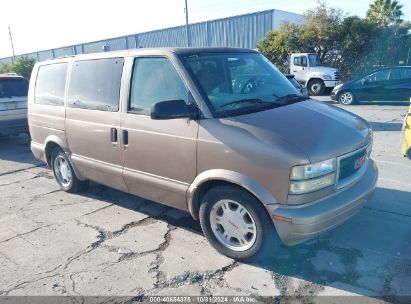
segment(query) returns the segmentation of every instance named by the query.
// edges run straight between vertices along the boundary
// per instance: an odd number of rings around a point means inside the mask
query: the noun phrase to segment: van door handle
[[[128,130],[123,130],[122,133],[122,138],[123,144],[124,146],[128,146]]]
[[[110,132],[111,134],[111,141],[113,144],[117,144],[118,142],[118,136],[117,129],[115,128],[111,128]]]

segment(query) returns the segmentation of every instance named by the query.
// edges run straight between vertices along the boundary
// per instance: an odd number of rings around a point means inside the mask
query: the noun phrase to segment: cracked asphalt
[[[221,255],[210,246],[201,232],[200,225],[187,213],[95,184],[85,192],[75,195],[60,191],[49,169],[42,163],[35,160],[30,151],[28,138],[23,136],[0,138],[0,295],[76,295],[105,296],[196,295],[255,295],[262,296],[293,295],[303,299],[321,295],[360,295],[394,301],[401,301],[401,296],[411,296],[411,162],[399,155],[402,119],[401,114],[406,112],[407,105],[365,104],[346,108],[370,121],[374,130],[374,145],[372,155],[379,168],[380,176],[377,189],[373,197],[357,215],[338,228],[301,245],[280,248],[275,258],[256,264],[243,264]]]

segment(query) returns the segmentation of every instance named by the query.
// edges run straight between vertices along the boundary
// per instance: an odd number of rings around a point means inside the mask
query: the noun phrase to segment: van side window
[[[59,106],[64,106],[64,100],[66,79],[68,63],[55,63],[57,64],[52,64],[40,66],[38,72],[34,92],[34,103],[39,104]]]
[[[124,62],[124,58],[104,58],[106,59],[87,60],[74,62],[72,68],[70,79],[68,94],[68,107],[114,112],[118,111],[122,71]]]
[[[390,78],[390,80],[400,80],[405,79],[404,75],[406,70],[405,69],[401,69],[397,68],[398,69],[391,69]]]
[[[155,103],[162,101],[175,100],[183,100],[187,103],[189,94],[183,82],[170,61],[168,59],[159,57],[155,58],[135,58],[134,63],[131,84],[129,107],[129,111],[140,114],[150,115],[151,111],[151,106]]]
[[[301,58],[303,57],[294,57],[294,65],[298,66],[302,66],[302,62]]]

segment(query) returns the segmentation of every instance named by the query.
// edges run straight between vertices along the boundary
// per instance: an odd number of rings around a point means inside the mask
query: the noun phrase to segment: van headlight
[[[331,159],[317,163],[306,165],[295,166],[291,168],[290,183],[289,194],[302,194],[311,192],[322,189],[335,184],[336,170],[336,158]]]
[[[324,80],[331,80],[332,78],[330,75],[324,74],[322,76]]]

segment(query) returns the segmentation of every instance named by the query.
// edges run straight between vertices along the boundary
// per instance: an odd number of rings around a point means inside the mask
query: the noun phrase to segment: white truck
[[[310,95],[320,95],[324,92],[326,88],[332,88],[340,83],[340,74],[337,69],[320,65],[317,54],[313,53],[291,53],[290,56],[290,74],[294,75],[296,80],[302,83],[306,86],[308,90]]]

